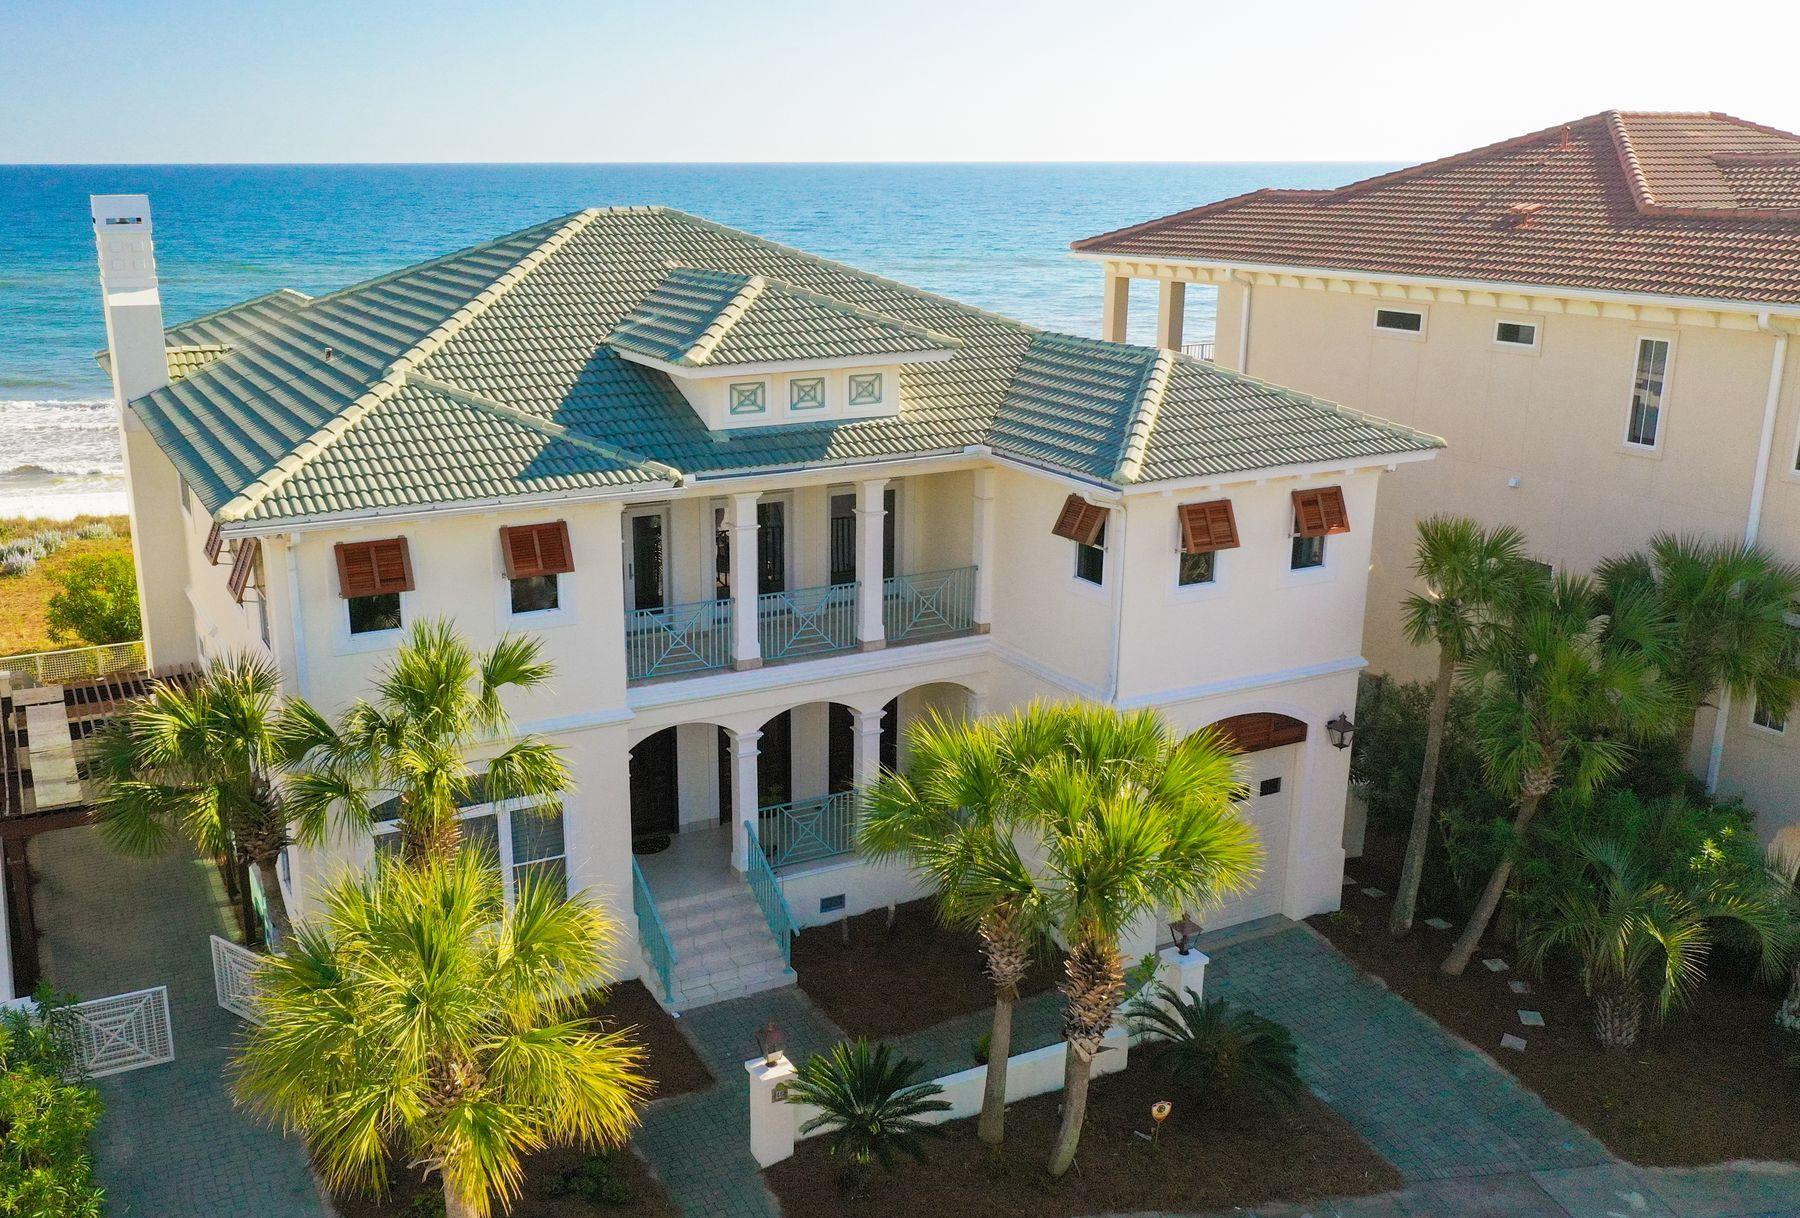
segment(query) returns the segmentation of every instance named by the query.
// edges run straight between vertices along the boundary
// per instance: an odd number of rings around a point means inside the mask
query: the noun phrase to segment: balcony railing
[[[1214,360],[1215,350],[1215,340],[1211,338],[1183,343],[1181,348],[1182,354],[1210,362]]]
[[[763,853],[772,867],[779,867],[816,861],[854,852],[861,815],[861,793],[851,790],[810,799],[759,808],[760,837]]]
[[[758,599],[758,619],[761,659],[772,662],[853,649],[858,646],[857,625],[858,583],[852,582],[820,587],[762,594]]]
[[[890,642],[927,638],[965,632],[974,628],[973,609],[977,567],[964,567],[949,570],[891,577],[884,582],[884,621],[886,638]]]
[[[627,612],[626,623],[627,679],[634,680],[731,667],[733,660],[733,603],[728,600],[715,600]]]

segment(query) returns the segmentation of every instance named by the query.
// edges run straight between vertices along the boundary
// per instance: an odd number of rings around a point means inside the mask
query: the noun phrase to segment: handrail
[[[762,849],[771,866],[776,867],[815,861],[852,852],[855,848],[861,809],[861,791],[851,789],[813,798],[759,808],[759,825],[769,832]]]
[[[978,568],[970,566],[891,577],[884,581],[884,615],[885,637],[890,642],[909,639],[966,632],[974,628],[974,597]]]
[[[763,851],[756,826],[753,822],[744,822],[748,836],[747,881],[783,956],[784,962],[791,966],[791,946],[796,927],[792,912],[783,894],[779,880]]]
[[[634,855],[631,860],[634,908],[638,922],[639,938],[657,972],[666,1001],[672,1004],[674,1000],[673,980],[678,958],[637,859]]]
[[[127,642],[0,656],[0,671],[11,674],[13,688],[23,688],[34,685],[63,684],[78,678],[101,676],[124,669],[142,669],[146,667],[145,643],[140,639]]]
[[[760,594],[758,598],[758,622],[761,659],[766,662],[852,649],[858,645],[857,624],[858,582],[850,582],[820,587]]]
[[[1182,354],[1210,362],[1214,360],[1215,348],[1215,339],[1209,338],[1203,340],[1184,342],[1181,347]]]
[[[713,600],[627,612],[625,634],[628,680],[729,667],[732,663],[733,601]]]

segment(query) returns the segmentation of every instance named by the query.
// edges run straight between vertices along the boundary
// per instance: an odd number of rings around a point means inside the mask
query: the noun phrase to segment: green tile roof
[[[1047,332],[665,208],[619,208],[581,212],[315,299],[281,291],[170,329],[172,348],[208,348],[207,360],[181,352],[182,378],[130,405],[218,520],[266,521],[610,488],[703,474],[955,452],[973,444],[1108,485],[1238,473],[1298,463],[1400,454],[1440,446],[1438,439],[1166,352]],[[900,370],[903,405],[897,417],[710,432],[665,374],[621,355],[620,346],[673,364],[672,352],[701,366],[928,354]]]

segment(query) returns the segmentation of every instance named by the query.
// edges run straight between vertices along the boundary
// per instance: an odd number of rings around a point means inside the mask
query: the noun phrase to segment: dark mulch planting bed
[[[1587,1128],[1617,1156],[1650,1166],[1698,1166],[1736,1159],[1785,1160],[1800,1158],[1800,1069],[1790,1057],[1800,1045],[1773,1022],[1782,989],[1746,978],[1738,962],[1716,952],[1708,979],[1689,1008],[1658,1027],[1648,1028],[1635,1051],[1610,1055],[1591,1038],[1591,1010],[1570,968],[1553,966],[1542,979],[1521,970],[1516,949],[1489,936],[1462,978],[1448,978],[1436,971],[1462,924],[1449,910],[1450,931],[1428,929],[1423,920],[1437,912],[1422,902],[1412,935],[1397,942],[1386,933],[1392,897],[1368,898],[1359,889],[1370,886],[1392,893],[1398,868],[1384,859],[1351,859],[1347,869],[1359,885],[1345,889],[1345,912],[1308,920],[1352,960],[1456,1034],[1487,1052],[1559,1112]],[[1516,1013],[1522,1009],[1542,1012],[1547,1027],[1524,1028]],[[1504,1032],[1524,1037],[1528,1047],[1522,1054],[1499,1046]],[[1505,959],[1512,968],[1495,974],[1480,963],[1490,957]],[[1508,987],[1511,979],[1527,980],[1532,992],[1520,996]]]
[[[1401,1178],[1342,1119],[1308,1093],[1298,1108],[1220,1112],[1181,1100],[1150,1061],[1134,1062],[1125,1072],[1095,1080],[1076,1166],[1061,1180],[1052,1180],[1044,1170],[1059,1118],[1060,1092],[1013,1104],[1008,1110],[1006,1141],[993,1153],[975,1138],[973,1119],[949,1123],[945,1139],[929,1139],[923,1165],[903,1158],[891,1176],[877,1174],[867,1197],[846,1198],[837,1184],[840,1162],[828,1154],[824,1137],[801,1142],[794,1157],[764,1173],[787,1218],[912,1218],[920,1214],[1045,1218],[1145,1210],[1189,1212],[1385,1192],[1402,1186]],[[1171,1097],[1175,1107],[1156,1144],[1136,1135],[1151,1128],[1150,1106]]]
[[[679,1029],[677,1021],[661,1008],[642,984],[634,980],[615,985],[591,1009],[593,1015],[609,1026],[635,1028],[633,1036],[648,1049],[647,1072],[656,1084],[651,1099],[658,1100],[709,1089],[715,1080]]]
[[[978,936],[941,927],[929,899],[898,905],[891,928],[884,909],[849,919],[847,944],[842,922],[804,930],[794,941],[791,963],[808,998],[851,1037],[889,1038],[929,1028],[950,1019],[993,1007],[994,990],[983,969],[983,957]],[[1048,960],[1035,967],[1022,988],[1027,995],[1051,989],[1056,979],[1055,965]]]
[[[608,1154],[614,1177],[627,1189],[630,1200],[615,1202],[590,1202],[576,1196],[559,1195],[562,1177],[592,1156],[587,1152],[557,1147],[528,1158],[523,1195],[513,1203],[509,1218],[678,1218],[680,1212],[643,1162],[626,1148]],[[333,1202],[341,1218],[424,1218],[445,1213],[440,1204],[431,1204],[441,1198],[441,1184],[434,1178],[428,1184],[401,1170],[394,1171],[394,1185],[384,1199],[334,1194]]]

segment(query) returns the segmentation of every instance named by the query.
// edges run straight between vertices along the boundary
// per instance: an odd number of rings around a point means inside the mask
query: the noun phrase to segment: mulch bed
[[[993,1006],[994,990],[985,973],[979,938],[971,933],[947,929],[937,921],[931,900],[925,899],[896,906],[891,927],[886,910],[877,910],[848,920],[847,932],[843,922],[803,930],[793,941],[792,960],[800,988],[817,1007],[850,1036],[882,1040],[918,1031]],[[1050,990],[1056,981],[1056,963],[1047,960],[1034,967],[1021,991],[1024,996]]]
[[[660,1100],[708,1089],[713,1085],[713,1076],[680,1031],[676,1020],[663,1010],[640,982],[633,980],[616,984],[591,1007],[591,1013],[608,1026],[634,1028],[633,1036],[649,1050],[646,1071],[656,1084],[651,1100]]]
[[[566,1148],[552,1148],[531,1156],[526,1162],[524,1190],[509,1212],[510,1218],[679,1218],[680,1212],[644,1162],[627,1148],[609,1153],[615,1176],[628,1187],[630,1201],[591,1203],[577,1196],[559,1195],[562,1176],[591,1157],[590,1152]],[[436,1178],[424,1183],[411,1174],[396,1169],[393,1186],[386,1197],[374,1198],[335,1193],[332,1199],[340,1218],[424,1218],[445,1213],[441,1205],[441,1184]]]
[[[1346,867],[1359,886],[1345,888],[1344,912],[1308,920],[1359,966],[1456,1034],[1487,1052],[1560,1113],[1588,1129],[1617,1156],[1648,1166],[1698,1166],[1737,1159],[1790,1160],[1800,1158],[1799,1041],[1773,1021],[1785,986],[1756,981],[1739,962],[1716,948],[1707,979],[1690,1006],[1660,1026],[1647,1026],[1637,1049],[1619,1054],[1605,1053],[1591,1037],[1592,1011],[1570,967],[1556,965],[1537,978],[1520,969],[1516,947],[1488,938],[1461,978],[1446,978],[1437,971],[1461,925],[1448,911],[1451,930],[1432,930],[1423,921],[1436,911],[1422,905],[1411,936],[1396,942],[1386,932],[1391,896],[1368,898],[1361,886],[1392,892],[1398,871],[1388,860],[1354,859]],[[1500,1047],[1500,1037],[1507,1032],[1527,1040],[1524,1053]],[[1520,1009],[1542,1012],[1546,1027],[1521,1026]],[[1484,958],[1505,959],[1510,969],[1492,973],[1481,964]],[[1528,994],[1514,994],[1508,982],[1523,979],[1531,987]]]
[[[1399,1174],[1364,1143],[1345,1121],[1308,1093],[1298,1107],[1218,1111],[1181,1099],[1152,1061],[1135,1053],[1127,1071],[1095,1080],[1076,1165],[1061,1181],[1048,1177],[1045,1167],[1059,1120],[1060,1092],[1013,1104],[1008,1110],[1005,1144],[994,1152],[976,1140],[973,1119],[947,1123],[945,1139],[928,1139],[924,1164],[902,1158],[891,1176],[877,1173],[867,1197],[845,1198],[838,1183],[841,1164],[828,1153],[825,1136],[802,1142],[794,1157],[764,1172],[787,1218],[912,1218],[921,1214],[1043,1218],[1131,1211],[1191,1212],[1386,1192],[1403,1186]],[[1151,1128],[1150,1106],[1167,1097],[1175,1106],[1156,1143],[1136,1135]]]

